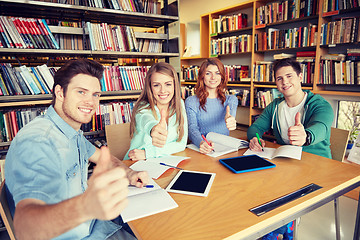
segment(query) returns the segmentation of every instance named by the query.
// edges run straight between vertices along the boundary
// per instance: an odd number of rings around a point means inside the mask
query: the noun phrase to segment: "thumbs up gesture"
[[[152,143],[154,146],[162,148],[165,144],[167,139],[168,130],[167,132],[167,111],[164,109],[160,110],[161,118],[158,124],[153,127],[151,131]]]
[[[226,112],[225,117],[226,127],[227,127],[229,131],[237,129],[236,128],[236,122],[235,117],[231,116],[230,113],[230,108],[228,105],[226,108]]]
[[[127,205],[127,197],[129,181],[128,181],[125,170],[119,166],[114,168],[111,159],[110,150],[106,147],[102,147],[101,150],[99,159],[94,169],[93,173],[88,182],[88,189],[81,195],[84,209],[83,214],[86,219],[93,219],[110,220],[117,217]]]
[[[288,137],[291,145],[303,146],[306,141],[306,133],[304,127],[301,122],[301,114],[299,111],[295,116],[295,125],[288,128]]]

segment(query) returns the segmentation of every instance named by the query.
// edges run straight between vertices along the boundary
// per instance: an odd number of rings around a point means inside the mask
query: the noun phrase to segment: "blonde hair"
[[[160,73],[172,77],[174,82],[174,95],[169,104],[169,112],[168,116],[169,118],[175,114],[176,114],[176,122],[178,125],[177,131],[179,138],[178,136],[177,143],[183,138],[184,134],[184,118],[182,110],[181,103],[180,85],[177,74],[174,68],[169,64],[164,62],[160,62],[153,65],[146,74],[144,87],[133,109],[131,118],[130,129],[130,135],[132,138],[136,130],[136,120],[135,116],[143,109],[151,109],[155,119],[158,119],[155,109],[156,101],[155,101],[151,87],[151,79],[154,73]]]

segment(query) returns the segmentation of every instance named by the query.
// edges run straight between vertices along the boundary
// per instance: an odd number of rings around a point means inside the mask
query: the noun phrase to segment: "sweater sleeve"
[[[322,101],[321,103],[317,102],[317,104],[313,104],[313,109],[307,109],[312,113],[309,120],[309,121],[306,122],[305,130],[309,132],[311,135],[311,143],[309,144],[316,144],[327,139],[330,134],[331,130],[331,126],[334,118],[334,115],[333,110],[330,104],[326,101]]]
[[[237,108],[238,104],[238,100],[236,96],[234,95],[229,95],[228,99],[227,104],[230,108],[230,112],[231,116],[236,117]]]
[[[199,147],[200,144],[202,140],[200,129],[199,125],[198,124],[197,114],[199,110],[199,107],[197,103],[199,99],[195,96],[191,96],[186,99],[185,102],[186,111],[188,120],[188,124],[189,138],[192,143]]]

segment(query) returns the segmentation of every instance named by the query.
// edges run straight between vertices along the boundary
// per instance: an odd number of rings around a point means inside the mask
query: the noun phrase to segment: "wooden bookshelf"
[[[256,21],[257,8],[280,1],[266,0],[252,0],[232,6],[207,13],[200,16],[200,28],[207,29],[201,33],[202,50],[207,49],[207,52],[201,54],[202,60],[209,57],[217,57],[224,62],[230,57],[234,64],[239,64],[238,61],[248,59],[251,70],[257,61],[273,61],[273,55],[281,53],[287,53],[296,55],[296,52],[309,51],[315,51],[315,71],[313,77],[313,82],[310,84],[303,84],[303,89],[310,90],[316,94],[338,96],[349,96],[360,97],[360,89],[359,85],[325,85],[319,84],[320,68],[321,56],[330,53],[344,53],[344,49],[349,48],[359,48],[359,42],[338,44],[334,45],[320,45],[321,25],[342,17],[360,17],[360,7],[345,9],[329,12],[323,12],[324,0],[318,0],[318,10],[310,16],[295,18],[288,18],[288,20],[269,23],[258,24]],[[255,35],[265,31],[269,28],[289,29],[293,27],[306,26],[310,23],[317,26],[317,36],[316,41],[313,46],[290,48],[275,49],[260,51],[255,51]],[[252,36],[252,46],[249,53],[230,54],[210,56],[210,48],[211,40],[224,36],[230,36],[238,33],[251,32]],[[238,30],[211,34],[209,28],[211,20],[222,15],[229,15],[240,12],[245,9],[252,12],[248,16],[248,22],[251,23],[247,28]],[[254,93],[257,88],[266,89],[276,88],[275,83],[259,82],[255,81],[252,73],[248,73],[252,81],[247,85],[229,82],[227,86],[243,88],[250,86],[250,101],[249,120],[247,125],[251,125],[251,120],[252,116],[262,113],[262,109],[254,108]],[[199,64],[200,60],[187,60],[182,62],[183,65],[188,65]],[[185,81],[182,85],[193,85],[196,83]],[[241,107],[238,111],[242,111]]]

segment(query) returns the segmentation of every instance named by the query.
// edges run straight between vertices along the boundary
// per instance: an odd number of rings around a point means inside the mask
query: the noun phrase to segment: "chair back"
[[[345,154],[349,137],[349,133],[351,133],[347,130],[346,130],[335,128],[331,128],[330,145],[331,143],[330,147],[332,156],[332,159],[339,161],[343,161]]]
[[[123,124],[119,124],[109,125],[105,126],[105,131],[107,143],[110,150],[111,154],[118,158],[122,160],[129,149],[131,140],[130,135],[130,123],[121,123]]]
[[[6,195],[5,185],[5,181],[3,181],[0,187],[0,213],[3,221],[7,230],[9,236],[11,240],[16,240],[14,232],[13,220],[8,203]]]

